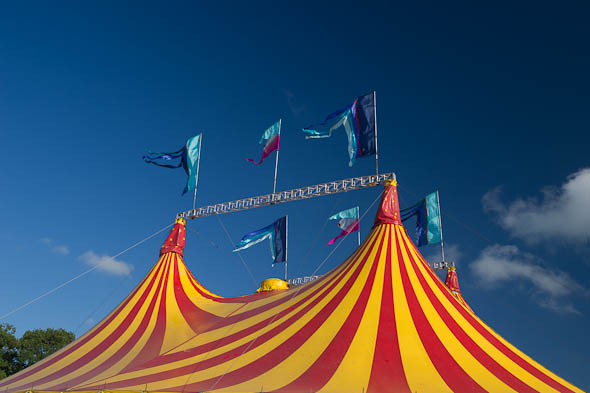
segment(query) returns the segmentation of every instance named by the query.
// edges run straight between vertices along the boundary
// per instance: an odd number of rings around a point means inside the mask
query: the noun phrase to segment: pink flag
[[[280,120],[279,120],[265,131],[262,136],[259,142],[260,144],[264,144],[263,152],[260,160],[258,163],[254,160],[250,158],[246,158],[246,160],[255,164],[256,165],[260,165],[266,157],[267,157],[274,151],[279,149],[280,133]]]
[[[348,234],[359,230],[359,220],[355,218],[347,227],[343,228],[342,232],[336,237],[329,241],[328,245],[332,245],[335,241],[344,236],[348,235]]]

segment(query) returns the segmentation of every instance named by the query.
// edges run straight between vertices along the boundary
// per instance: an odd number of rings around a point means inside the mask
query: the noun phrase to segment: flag
[[[262,155],[260,160],[258,163],[254,160],[250,158],[246,158],[246,160],[255,164],[256,165],[260,165],[266,157],[267,157],[274,151],[279,149],[280,135],[281,123],[281,119],[268,128],[262,135],[259,144],[264,144]]]
[[[344,127],[348,140],[349,166],[353,166],[357,158],[364,157],[376,154],[376,113],[375,92],[373,92],[356,98],[353,103],[327,116],[323,122],[303,128],[303,131],[308,134],[305,139],[316,138],[326,138],[331,137],[333,131],[341,127]]]
[[[438,192],[433,192],[420,201],[416,204],[400,211],[402,221],[405,221],[414,216],[417,216],[417,221],[415,235],[415,240],[418,246],[420,246],[437,243],[441,241],[441,224],[439,210]]]
[[[351,233],[359,230],[359,208],[358,206],[340,212],[330,217],[329,220],[334,220],[339,219],[338,225],[342,231],[339,235],[334,238],[327,244],[332,245],[336,240]]]
[[[286,262],[287,254],[287,216],[284,216],[273,223],[265,227],[247,234],[245,235],[235,247],[234,252],[243,250],[261,242],[266,239],[270,239],[270,246],[273,259],[273,264],[279,262]]]
[[[187,191],[191,191],[195,189],[200,151],[201,139],[202,133],[188,139],[184,147],[174,152],[165,153],[163,152],[152,152],[148,150],[148,154],[142,157],[145,162],[159,166],[173,169],[182,167],[188,175],[187,183],[183,191],[183,196]],[[175,164],[165,164],[162,162],[175,160],[177,159],[181,159]]]

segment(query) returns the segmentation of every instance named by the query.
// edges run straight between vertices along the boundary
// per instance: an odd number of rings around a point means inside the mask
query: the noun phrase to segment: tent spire
[[[374,226],[377,226],[383,224],[390,224],[401,225],[400,211],[397,190],[397,182],[394,178],[385,182],[385,187],[377,214],[376,214]]]
[[[160,253],[160,257],[164,254],[169,252],[173,252],[179,254],[182,258],[185,245],[185,238],[186,234],[185,221],[183,218],[177,218],[173,227],[169,235],[161,248]]]
[[[456,268],[453,266],[449,266],[447,275],[445,280],[445,284],[449,290],[450,290],[454,297],[458,299],[464,306],[472,312],[473,311],[462,296],[459,286],[457,273],[456,272]]]

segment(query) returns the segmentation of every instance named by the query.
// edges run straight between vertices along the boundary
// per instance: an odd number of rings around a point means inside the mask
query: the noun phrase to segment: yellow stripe
[[[400,264],[405,262],[398,260],[397,251],[394,246],[392,253],[392,275],[396,324],[399,340],[400,352],[406,378],[411,392],[438,392],[442,393],[451,392],[450,388],[446,384],[434,366],[426,351],[417,331],[411,316],[406,296],[401,279]],[[402,233],[406,232],[401,228],[396,228],[397,239],[402,239]],[[399,245],[403,248],[403,243]]]
[[[244,303],[224,303],[209,299],[201,295],[191,284],[190,274],[184,265],[184,264],[179,263],[180,280],[183,288],[188,297],[195,306],[207,312],[220,317],[225,317],[244,305]]]
[[[389,231],[382,230],[380,233],[380,238],[385,236],[383,250],[381,255],[379,261],[372,263],[379,263],[371,292],[358,329],[342,361],[334,374],[328,382],[319,392],[332,392],[336,393],[349,392],[362,392],[367,390],[369,381],[375,348],[379,324],[380,308],[383,293],[384,273],[385,269],[388,243],[392,240]]]
[[[171,263],[169,269],[169,275],[166,284],[166,314],[164,339],[162,343],[161,353],[165,352],[192,338],[196,335],[184,318],[177,302],[174,291],[175,266],[181,264],[178,255],[174,253],[171,257]]]

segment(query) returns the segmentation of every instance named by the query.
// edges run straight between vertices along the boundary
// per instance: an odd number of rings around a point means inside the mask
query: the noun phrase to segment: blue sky
[[[140,159],[146,148],[176,151],[191,135],[204,132],[198,205],[272,192],[273,160],[257,168],[243,159],[260,157],[259,134],[279,118],[283,119],[278,190],[374,173],[374,159],[363,159],[349,169],[344,134],[325,140],[306,141],[300,129],[367,92],[377,90],[380,169],[398,173],[402,207],[435,190],[440,190],[447,255],[456,260],[463,294],[480,317],[515,345],[554,372],[585,389],[590,389],[587,366],[590,350],[590,220],[589,101],[588,6],[577,3],[494,3],[494,7],[460,3],[447,4],[337,3],[278,4],[271,2],[205,4],[187,3],[52,3],[2,4],[0,16],[0,132],[2,136],[0,214],[1,279],[0,314],[5,314],[171,223],[176,212],[192,207],[192,197],[181,197],[185,173],[148,166]],[[226,296],[252,293],[261,279],[282,274],[280,268],[271,269],[268,247],[258,246],[241,253],[255,277],[252,281],[223,231],[224,224],[234,241],[285,214],[290,216],[289,270],[294,275],[310,274],[332,250],[324,244],[339,232],[335,224],[324,221],[334,212],[357,205],[365,212],[380,191],[372,189],[267,208],[190,222],[185,256],[188,267],[210,290]],[[156,261],[164,232],[110,263],[1,321],[15,324],[19,334],[32,328],[62,327],[82,334],[122,300]],[[325,264],[322,273],[335,266],[355,248],[356,238],[349,238]],[[375,207],[360,225],[363,235],[370,231]],[[437,246],[422,250],[428,258],[439,258]]]

